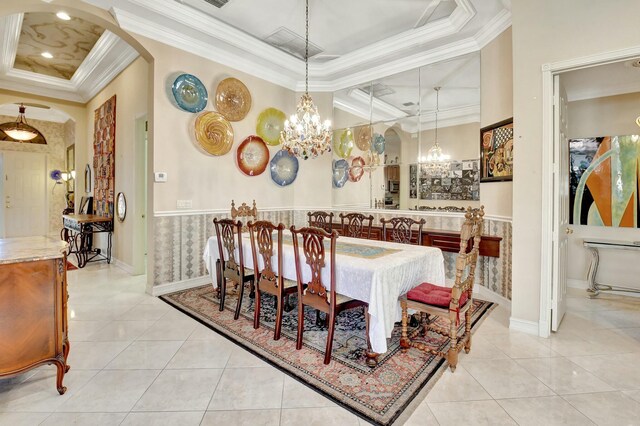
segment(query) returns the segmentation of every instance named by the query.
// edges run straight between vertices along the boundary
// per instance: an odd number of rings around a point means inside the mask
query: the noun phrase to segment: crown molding
[[[408,116],[409,114],[386,102],[375,97],[371,98],[368,94],[361,89],[357,88],[348,91],[348,96],[355,100],[368,105],[371,105],[373,114],[378,117],[382,117],[382,120],[396,119],[400,119]]]
[[[18,14],[9,15],[4,17],[0,17],[0,27],[5,29],[0,33],[0,37],[2,44],[2,56],[0,64],[0,72],[5,73],[13,68],[15,60],[24,14],[22,13],[16,13]]]
[[[491,21],[481,28],[481,30],[476,33],[474,37],[478,46],[478,51],[484,47],[512,25],[512,15],[510,10],[506,9],[502,9]]]

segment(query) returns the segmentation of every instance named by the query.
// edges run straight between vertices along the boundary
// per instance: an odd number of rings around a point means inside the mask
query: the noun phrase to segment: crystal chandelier
[[[429,150],[426,157],[422,157],[421,159],[425,164],[427,172],[433,175],[440,175],[450,169],[450,155],[444,154],[438,142],[438,123],[439,101],[439,92],[442,87],[434,87],[436,94],[435,130],[435,141],[433,146]]]
[[[317,108],[308,92],[308,66],[309,44],[309,0],[306,0],[306,38],[305,61],[305,92],[302,96],[297,106],[296,113],[291,115],[289,119],[285,121],[283,130],[280,135],[280,140],[283,146],[290,154],[303,159],[314,158],[325,153],[331,151],[331,123],[328,119],[322,124]]]
[[[25,108],[24,104],[20,104],[19,109],[19,114],[17,118],[15,123],[11,123],[11,125],[2,129],[6,134],[12,138],[19,141],[28,141],[34,139],[38,135],[38,131],[27,123],[25,116]]]

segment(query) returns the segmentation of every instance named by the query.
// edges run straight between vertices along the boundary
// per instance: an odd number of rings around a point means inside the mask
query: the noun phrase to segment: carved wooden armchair
[[[467,354],[471,347],[471,309],[473,305],[473,288],[475,272],[483,226],[484,206],[477,209],[467,208],[461,232],[460,249],[456,262],[456,276],[453,288],[424,283],[416,287],[400,298],[402,310],[402,335],[400,343],[403,352],[412,346],[431,354],[446,358],[452,371],[456,369],[459,351],[463,348]],[[425,336],[429,330],[450,338],[449,350],[445,352],[436,348],[431,348],[422,342],[412,340],[420,333]],[[421,314],[421,325],[409,335],[407,329],[408,316],[407,308],[418,310]],[[449,323],[449,330],[443,329],[433,326],[429,321],[429,315],[433,315],[448,319]],[[458,337],[460,314],[464,314],[464,333]],[[473,242],[472,250],[468,251],[470,238]]]
[[[333,212],[329,213],[322,211],[316,211],[312,212],[308,212],[308,226],[313,227],[320,228],[328,232],[332,232]]]
[[[248,222],[250,235],[255,276],[255,295],[254,328],[259,328],[259,324],[261,305],[261,293],[265,292],[276,296],[276,319],[274,335],[274,340],[279,340],[281,333],[281,327],[285,298],[297,291],[297,282],[283,278],[279,273],[283,270],[283,231],[286,227],[281,223],[277,226],[268,221]],[[272,261],[274,254],[274,236],[276,240],[276,266]],[[263,267],[259,267],[259,258],[261,258]]]
[[[421,245],[422,241],[422,230],[425,223],[425,219],[420,219],[419,221],[406,217],[395,217],[387,220],[383,218],[381,220],[383,231],[383,240],[406,244],[410,244]]]
[[[341,222],[342,235],[349,237],[370,239],[371,235],[372,223],[374,218],[372,215],[366,216],[360,213],[349,213],[345,214],[341,213],[339,215]],[[368,226],[366,223],[368,220]]]
[[[325,313],[328,318],[328,333],[324,360],[324,364],[330,364],[336,318],[337,314],[342,311],[364,305],[365,313],[365,318],[368,318],[368,306],[366,302],[349,298],[336,292],[335,287],[336,277],[335,266],[337,231],[328,232],[314,227],[296,229],[292,225],[293,243],[297,278],[298,300],[298,327],[296,349],[302,349],[304,322],[304,306],[306,305]],[[310,269],[311,280],[307,283],[303,282],[303,272],[300,259],[304,257],[304,262]],[[323,278],[321,271],[329,261],[328,275]],[[327,253],[324,244],[325,238],[330,240],[329,254]],[[324,284],[330,282],[330,289]],[[302,246],[300,247],[299,239],[302,239]],[[369,335],[367,322],[367,340]]]
[[[214,223],[217,237],[219,257],[220,262],[216,264],[217,285],[218,283],[217,291],[220,302],[219,310],[223,312],[226,294],[226,282],[229,280],[234,283],[235,287],[239,287],[236,309],[235,310],[234,319],[238,319],[240,312],[244,291],[245,283],[250,283],[250,292],[253,292],[254,275],[252,271],[245,268],[242,244],[242,224],[240,221],[236,222],[230,219],[220,219],[214,218]]]
[[[255,200],[253,200],[253,204],[251,209],[247,204],[243,202],[239,208],[236,208],[234,200],[232,200],[231,207],[231,219],[236,221],[239,217],[243,222],[242,230],[245,232],[248,231],[247,222],[252,221],[258,221],[258,216],[257,218],[258,213]]]

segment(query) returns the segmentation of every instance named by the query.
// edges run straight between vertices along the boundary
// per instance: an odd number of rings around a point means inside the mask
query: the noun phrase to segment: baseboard
[[[481,285],[475,284],[473,290],[475,295],[482,299],[495,303],[511,311],[511,301],[508,299],[500,295]]]
[[[510,317],[510,323],[509,327],[511,330],[523,332],[528,334],[537,335],[539,334],[539,326],[538,322],[534,321],[525,320],[519,319],[512,317]]]
[[[572,279],[567,279],[567,286],[570,288],[582,289],[586,290],[588,287],[588,282],[584,280]]]
[[[211,283],[211,278],[208,276],[203,276],[201,277],[169,283],[154,286],[152,290],[152,296],[160,296],[166,294],[191,288],[200,286]]]
[[[118,259],[114,258],[112,258],[112,262],[111,263],[115,266],[123,270],[129,274],[134,276],[134,267]]]

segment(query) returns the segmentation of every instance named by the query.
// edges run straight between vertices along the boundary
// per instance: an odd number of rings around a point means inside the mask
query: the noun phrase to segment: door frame
[[[567,72],[585,68],[637,58],[640,54],[640,45],[629,48],[611,51],[542,65],[542,207],[541,263],[540,310],[538,328],[539,337],[549,337],[551,330],[551,315],[553,291],[553,257],[552,253],[553,241],[553,230],[555,226],[553,208],[557,196],[554,192],[553,177],[555,166],[553,162],[555,149],[557,144],[554,134],[554,76]]]

